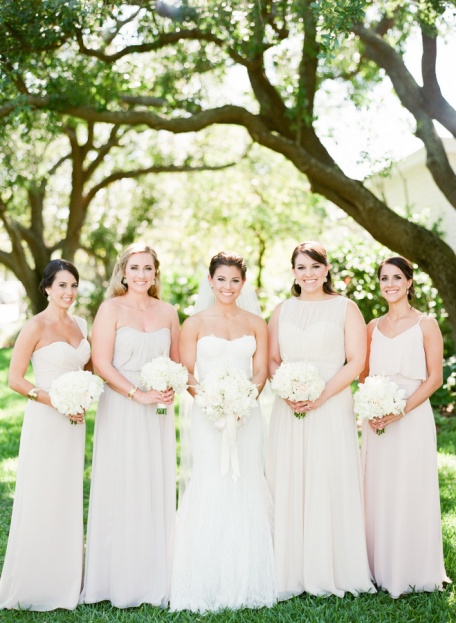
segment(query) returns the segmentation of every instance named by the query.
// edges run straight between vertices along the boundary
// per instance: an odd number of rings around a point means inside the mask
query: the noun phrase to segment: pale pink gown
[[[435,425],[430,402],[426,401],[386,428],[385,433],[379,436],[370,429],[367,421],[363,422],[362,454],[368,552],[371,571],[378,586],[389,592],[394,598],[411,591],[432,591],[442,588],[442,583],[448,580],[445,571],[443,558]],[[420,321],[394,338],[385,337],[376,325],[373,332],[370,355],[370,375],[386,375],[405,390],[405,397],[410,396],[427,377],[426,362]]]

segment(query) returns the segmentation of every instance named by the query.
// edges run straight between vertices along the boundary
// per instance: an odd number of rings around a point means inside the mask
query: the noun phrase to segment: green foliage
[[[386,313],[388,304],[381,298],[376,271],[381,261],[396,254],[372,240],[354,234],[339,247],[331,250],[330,264],[336,289],[354,300],[360,308],[366,322],[379,317]],[[412,305],[419,310],[436,318],[443,335],[446,356],[450,356],[454,351],[451,329],[442,299],[429,277],[414,264],[415,297]]]

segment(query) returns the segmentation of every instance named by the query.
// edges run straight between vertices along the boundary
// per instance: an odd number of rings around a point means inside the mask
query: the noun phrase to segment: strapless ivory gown
[[[275,397],[270,424],[269,456],[267,473],[274,500],[275,516],[274,542],[279,596],[282,600],[304,592],[316,595],[336,595],[342,597],[346,591],[355,594],[375,590],[371,581],[366,548],[359,445],[350,387],[329,398],[320,408],[309,412],[303,419],[298,419],[282,398]],[[281,358],[286,361],[306,361],[315,365],[324,381],[330,380],[345,363],[345,344],[344,329],[347,298],[340,296],[321,301],[302,301],[293,297],[283,302],[280,312],[278,332]]]
[[[430,401],[426,401],[386,428],[381,437],[372,432],[367,421],[363,422],[362,453],[364,472],[364,488],[368,552],[371,570],[378,586],[388,591],[394,598],[411,591],[432,591],[442,588],[443,582],[449,581],[445,571],[443,557],[435,424]],[[406,397],[410,396],[427,377],[426,363],[422,331],[418,323],[394,338],[387,338],[376,326],[373,332],[370,353],[370,375],[386,375],[404,389]]]
[[[231,472],[221,475],[221,434],[194,403],[192,413],[191,433],[193,458],[193,470],[189,484],[179,504],[170,603],[171,611],[190,610],[196,612],[216,611],[223,609],[256,608],[273,605],[276,600],[276,592],[271,524],[272,518],[271,500],[263,470],[263,435],[260,410],[257,406],[248,417],[244,425],[236,429],[240,478],[235,482]],[[197,365],[199,378],[203,379],[207,372],[214,369],[241,368],[251,375],[251,360],[256,348],[255,337],[247,335],[231,341],[213,336],[204,336],[197,343]]]
[[[19,608],[40,611],[49,611],[57,608],[74,609],[77,605],[82,582],[83,566],[83,482],[85,435],[85,425],[71,425],[68,419],[52,407],[28,400],[26,405],[20,443],[15,494],[8,544],[0,584],[0,608]],[[48,391],[52,381],[65,373],[83,368],[89,359],[90,353],[85,320],[75,317],[84,336],[77,349],[64,342],[54,342],[34,352],[31,359],[37,386]]]
[[[172,544],[175,520],[176,497],[174,408],[170,407],[166,415],[157,414],[155,405],[142,405],[107,387],[100,400],[96,417],[91,488],[89,509],[84,587],[81,597],[81,603],[91,603],[108,600],[121,609],[146,603],[164,607],[168,604],[171,569]],[[147,334],[128,327],[122,327],[117,331],[113,361],[114,366],[134,385],[139,385],[140,370],[145,363],[170,351],[170,332],[167,327]]]

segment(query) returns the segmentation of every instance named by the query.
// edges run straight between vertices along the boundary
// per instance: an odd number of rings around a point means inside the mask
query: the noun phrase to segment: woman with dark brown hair
[[[315,366],[325,386],[318,399],[293,402],[276,396],[270,421],[268,476],[274,502],[274,544],[279,598],[283,599],[306,592],[316,595],[344,595],[345,590],[354,594],[374,590],[370,577],[366,550],[358,441],[350,385],[363,368],[366,349],[366,328],[361,314],[355,303],[336,293],[332,285],[330,268],[325,249],[314,241],[299,244],[292,253],[293,296],[280,304],[273,313],[269,325],[269,373],[272,378],[282,362],[306,362]],[[307,414],[298,419],[294,414]]]
[[[9,386],[27,399],[21,436],[14,503],[7,549],[0,584],[0,608],[48,611],[59,608],[74,609],[78,602],[83,570],[83,482],[85,435],[84,413],[76,413],[68,417],[58,412],[52,405],[49,393],[52,381],[69,372],[74,372],[86,366],[90,358],[90,348],[87,338],[86,321],[68,312],[77,297],[79,277],[76,267],[64,259],[54,259],[45,267],[39,291],[49,300],[46,309],[26,322],[18,336],[13,351],[9,373]],[[25,377],[30,360],[34,370],[35,384]],[[71,426],[69,420],[79,425]]]
[[[403,415],[388,415],[382,418],[363,422],[362,448],[368,553],[371,571],[378,586],[396,597],[411,591],[431,591],[442,588],[443,582],[447,582],[443,559],[435,425],[429,397],[442,383],[442,369],[443,349],[442,337],[436,320],[420,312],[412,306],[414,290],[412,264],[405,258],[398,256],[387,259],[377,268],[381,294],[388,303],[388,313],[368,324],[368,352],[365,368],[359,380],[369,375],[387,376],[405,391],[406,404]],[[385,431],[379,437],[376,431]]]

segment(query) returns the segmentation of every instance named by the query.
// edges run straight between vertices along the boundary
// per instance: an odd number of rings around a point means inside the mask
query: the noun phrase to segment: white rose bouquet
[[[224,371],[212,371],[207,374],[202,382],[197,386],[195,399],[205,415],[214,422],[215,427],[221,430],[226,426],[226,419],[231,416],[235,417],[237,426],[242,425],[252,409],[256,404],[258,393],[257,387],[252,383],[245,372],[240,369],[229,369]]]
[[[172,389],[177,393],[183,392],[187,388],[188,372],[185,366],[172,360],[168,356],[164,355],[154,359],[150,362],[145,363],[141,369],[140,378],[140,383],[144,385],[148,390],[152,389],[156,391],[164,391],[168,389]],[[167,414],[167,406],[158,404],[157,411],[158,414]]]
[[[271,388],[281,397],[289,400],[293,402],[300,402],[306,400],[314,401],[319,398],[325,387],[325,383],[319,374],[318,369],[314,365],[301,361],[284,362],[280,365],[271,381]],[[305,417],[306,413],[301,413],[295,412],[294,414],[297,418],[301,418]]]
[[[92,403],[98,400],[104,388],[104,383],[102,379],[89,371],[79,370],[66,373],[57,378],[52,381],[49,393],[52,406],[58,410],[61,414],[68,416],[83,413],[85,413]],[[77,424],[73,420],[69,420],[73,424]]]
[[[354,411],[360,418],[371,420],[375,418],[381,418],[389,414],[398,415],[403,414],[406,402],[404,398],[404,390],[400,389],[398,385],[386,377],[378,375],[368,376],[363,383],[359,385],[358,391],[354,394]],[[385,429],[375,431],[379,435],[383,434]]]
[[[231,464],[232,477],[235,482],[240,476],[237,449],[237,439],[236,428],[244,424],[252,409],[257,403],[258,389],[250,380],[245,372],[240,369],[229,369],[222,371],[214,370],[208,373],[196,388],[195,400],[205,416],[214,423],[215,428],[222,432],[221,449],[221,475],[228,473]]]

